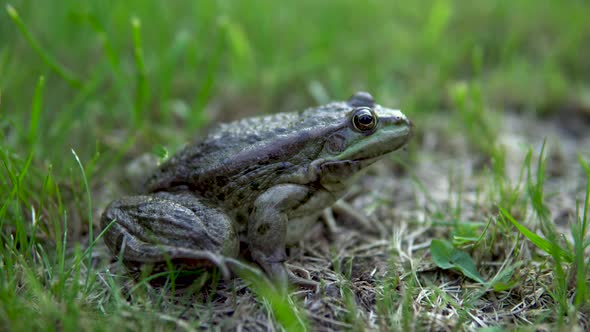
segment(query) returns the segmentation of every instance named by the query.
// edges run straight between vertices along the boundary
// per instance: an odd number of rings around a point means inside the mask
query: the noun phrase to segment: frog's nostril
[[[398,125],[405,124],[409,126],[413,126],[412,125],[408,119],[404,117],[398,116],[396,116],[393,121],[395,125]]]

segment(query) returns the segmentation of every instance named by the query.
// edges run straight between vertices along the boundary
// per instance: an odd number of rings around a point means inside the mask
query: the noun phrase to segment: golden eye
[[[370,108],[364,107],[360,107],[355,110],[352,117],[352,122],[354,129],[360,132],[365,132],[370,131],[374,129],[377,123],[377,117]]]

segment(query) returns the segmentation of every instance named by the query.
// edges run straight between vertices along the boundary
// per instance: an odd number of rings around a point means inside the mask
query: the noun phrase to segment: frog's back
[[[218,189],[224,186],[223,181],[235,181],[235,177],[240,176],[240,172],[251,167],[255,169],[260,169],[262,163],[268,164],[272,162],[277,167],[281,167],[281,159],[293,161],[292,153],[298,153],[297,147],[288,147],[276,148],[281,152],[270,161],[264,161],[260,160],[265,154],[267,158],[269,149],[276,146],[279,141],[296,144],[300,143],[307,144],[297,139],[291,138],[312,129],[318,126],[317,117],[309,117],[310,113],[330,113],[341,104],[333,103],[320,108],[310,109],[303,112],[280,113],[258,117],[248,118],[229,123],[221,124],[211,130],[206,138],[199,143],[190,144],[176,154],[156,171],[148,181],[146,185],[148,191],[154,192],[183,186],[199,192],[207,192],[213,188]],[[262,167],[270,171],[273,169]]]

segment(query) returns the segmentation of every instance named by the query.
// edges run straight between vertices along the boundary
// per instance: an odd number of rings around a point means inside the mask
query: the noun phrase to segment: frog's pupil
[[[373,120],[371,115],[369,114],[361,114],[359,118],[359,123],[363,125],[369,125],[371,124]]]

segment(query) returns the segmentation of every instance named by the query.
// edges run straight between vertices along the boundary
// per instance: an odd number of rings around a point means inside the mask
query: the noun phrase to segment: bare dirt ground
[[[489,241],[494,245],[467,250],[474,259],[482,276],[489,281],[504,263],[516,265],[512,279],[517,282],[510,290],[499,292],[487,289],[457,272],[437,268],[432,262],[429,249],[430,240],[437,238],[450,239],[450,223],[458,208],[461,222],[481,222],[480,232],[489,220],[493,228],[498,213],[486,159],[472,149],[460,131],[448,132],[449,118],[443,115],[438,119],[418,125],[429,129],[411,142],[408,151],[398,153],[396,159],[380,162],[362,176],[344,200],[366,219],[364,224],[337,209],[326,217],[335,219],[336,226],[329,222],[319,223],[299,245],[289,250],[289,264],[308,271],[312,279],[323,282],[320,291],[297,290],[293,298],[299,302],[309,320],[313,332],[349,329],[374,330],[403,323],[402,311],[410,308],[414,318],[409,324],[416,329],[445,331],[460,326],[467,330],[494,325],[509,326],[532,323],[543,317],[550,317],[554,303],[547,290],[553,276],[550,268],[540,263],[527,261],[535,247],[524,238],[517,243],[508,243],[499,239]],[[524,113],[507,113],[501,116],[499,143],[505,146],[507,175],[513,185],[518,184],[527,150],[533,148],[536,161],[545,138],[547,163],[546,201],[557,226],[565,236],[569,236],[569,225],[576,211],[576,202],[583,199],[586,179],[578,162],[578,155],[590,156],[590,115],[565,111],[550,118],[540,119]],[[199,321],[202,328],[249,330],[277,330],[267,303],[261,303],[245,282],[237,278],[229,282],[221,282],[215,291],[192,292],[186,289],[163,294],[154,288],[153,296],[162,299],[159,307],[153,309],[155,314],[172,321],[181,329],[189,327],[186,321]],[[122,276],[126,275],[115,262],[110,264],[109,272]],[[96,251],[101,258],[109,258],[109,251],[101,244]],[[469,302],[470,311],[459,313],[462,304]],[[588,318],[581,313],[580,320],[588,329]],[[134,283],[128,279],[124,284],[130,288]],[[444,303],[455,302],[453,306]]]

